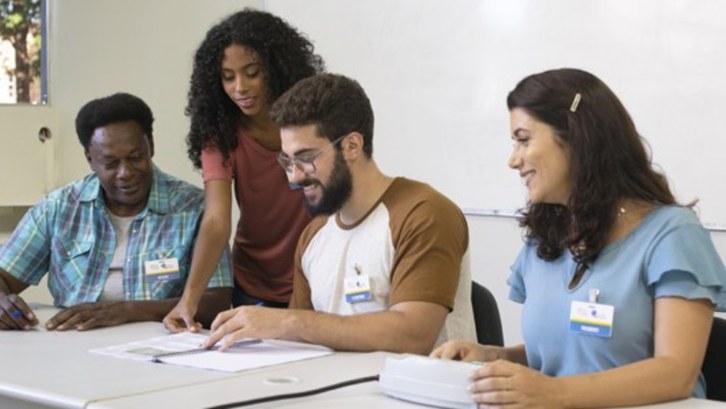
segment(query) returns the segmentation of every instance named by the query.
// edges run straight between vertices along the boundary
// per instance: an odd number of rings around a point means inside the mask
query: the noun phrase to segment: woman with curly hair
[[[307,38],[280,18],[269,13],[250,9],[245,9],[231,15],[210,29],[195,55],[186,112],[191,119],[191,128],[187,138],[188,154],[195,167],[202,169],[205,191],[205,212],[198,231],[191,271],[182,297],[176,307],[165,318],[164,323],[171,331],[198,330],[199,326],[194,319],[198,303],[212,272],[228,241],[231,229],[232,183],[240,214],[232,252],[235,288],[233,294],[233,305],[255,304],[276,307],[286,307],[291,293],[294,250],[300,234],[310,219],[304,208],[302,192],[290,188],[285,174],[277,163],[276,157],[281,147],[279,131],[267,113],[275,99],[299,80],[323,72],[324,64]]]
[[[527,242],[511,268],[509,299],[522,304],[522,332],[525,344],[505,348],[458,341],[445,344],[431,354],[436,357],[490,362],[475,372],[471,389],[476,404],[542,407],[613,407],[642,405],[690,397],[705,397],[705,382],[700,372],[715,310],[726,310],[726,270],[708,234],[689,207],[677,204],[665,177],[653,168],[645,146],[631,118],[615,94],[595,75],[576,69],[558,69],[528,76],[518,83],[507,99],[514,148],[508,165],[519,173],[529,192],[529,203],[521,223],[526,230]]]

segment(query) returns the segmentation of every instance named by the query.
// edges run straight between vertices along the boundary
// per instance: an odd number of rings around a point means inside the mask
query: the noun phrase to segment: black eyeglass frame
[[[345,138],[348,135],[343,135],[332,141],[326,146],[311,154],[307,151],[300,156],[296,156],[290,157],[281,151],[277,156],[277,161],[284,171],[289,174],[293,172],[293,166],[297,167],[297,169],[306,174],[311,174],[317,171],[316,170],[315,162],[319,156],[332,148]]]

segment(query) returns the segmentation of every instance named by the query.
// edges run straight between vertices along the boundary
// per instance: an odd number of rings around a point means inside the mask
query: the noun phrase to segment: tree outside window
[[[0,0],[0,103],[31,103],[36,104],[45,102],[43,78],[43,48],[42,44],[44,16],[43,10],[44,0]]]

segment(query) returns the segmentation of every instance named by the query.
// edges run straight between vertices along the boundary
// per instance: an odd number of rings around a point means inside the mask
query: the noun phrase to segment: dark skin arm
[[[62,330],[75,329],[81,331],[102,327],[119,325],[125,323],[147,321],[162,321],[164,317],[178,302],[180,298],[172,298],[163,300],[117,301],[110,301],[86,303],[66,308],[50,319],[45,325],[48,330]],[[197,317],[205,327],[209,327],[216,316],[219,312],[229,309],[231,298],[231,288],[214,288],[206,290],[203,295]]]
[[[10,275],[7,271],[0,269],[0,330],[28,330],[38,324],[38,320],[32,310],[18,294],[28,287],[28,284],[21,281]]]
[[[195,322],[195,328],[199,329],[202,324],[204,328],[210,328],[212,323],[216,317],[218,313],[228,310],[231,306],[231,300],[232,288],[218,288],[216,289],[207,289],[203,294],[199,304],[197,312],[194,318]],[[188,324],[183,317],[177,317],[173,318],[167,315],[163,322],[168,331],[175,332],[179,332],[189,330]]]

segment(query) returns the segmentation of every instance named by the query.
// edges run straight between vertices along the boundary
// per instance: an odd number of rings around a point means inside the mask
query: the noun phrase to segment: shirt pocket
[[[142,263],[144,274],[143,279],[147,289],[149,299],[153,299],[158,300],[181,296],[188,272],[189,261],[188,252],[188,246],[180,245],[168,246],[158,247],[140,254],[140,259]],[[160,280],[148,280],[146,269],[144,262],[172,258],[177,258],[179,269],[179,274],[172,278]]]
[[[89,270],[89,266],[91,262],[91,251],[95,241],[90,239],[84,240],[71,239],[60,237],[53,237],[51,244],[51,264],[49,274],[49,280],[55,281],[53,287],[58,289],[60,293],[60,299],[71,300],[78,300]]]

